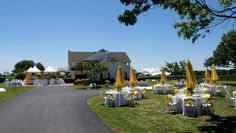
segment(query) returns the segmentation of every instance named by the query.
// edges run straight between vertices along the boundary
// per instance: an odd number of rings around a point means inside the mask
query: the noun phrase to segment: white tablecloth
[[[59,79],[55,82],[59,85],[64,85],[65,84],[64,80],[60,78],[61,79]]]
[[[20,87],[24,86],[24,84],[22,80],[11,80],[13,81],[8,81],[4,82],[4,85],[7,87]]]
[[[153,93],[162,94],[170,94],[172,90],[173,89],[169,88],[169,85],[165,85],[167,84],[163,85],[154,85]]]
[[[220,93],[223,93],[220,95],[225,96],[226,94],[226,90],[224,89],[225,87],[226,86],[218,85],[204,84],[202,84],[198,85],[202,88],[206,88],[205,87],[209,88],[209,94],[212,96],[217,96],[217,91],[219,88],[223,88],[224,90],[224,91]]]
[[[193,99],[195,101],[195,105],[194,105],[196,109],[196,115],[200,115],[201,113],[202,104],[206,102],[206,99],[203,98],[199,96],[191,96],[187,97],[184,95],[178,95],[180,94],[173,96],[172,102],[176,104],[176,106],[174,107],[176,107],[175,111],[178,113],[182,113],[185,114],[184,109],[185,111],[184,103],[186,99]]]
[[[216,96],[217,94],[217,87],[215,86],[210,86],[209,90],[210,88],[210,92],[209,92],[211,96]]]
[[[50,79],[50,85],[56,85],[56,80],[54,79]]]
[[[121,106],[126,105],[126,99],[125,101],[126,98],[124,93],[118,93],[116,94],[115,95],[115,106]]]
[[[108,94],[112,95],[114,100],[115,100],[115,106],[122,106],[126,105],[126,97],[125,93],[122,93],[118,92],[111,90],[113,91],[107,91],[106,94]],[[108,99],[105,95],[104,100],[104,105],[107,105],[108,107]]]
[[[34,83],[32,83],[36,86],[47,86],[48,84],[47,80],[46,79],[44,80],[34,80]]]
[[[129,87],[123,87],[121,92],[125,93],[126,98],[128,94],[133,93],[134,93],[135,90],[138,90],[137,99],[141,99],[145,97],[145,93],[144,88],[137,86],[133,88]]]
[[[42,85],[40,84],[40,80],[34,80],[33,85],[38,86]]]

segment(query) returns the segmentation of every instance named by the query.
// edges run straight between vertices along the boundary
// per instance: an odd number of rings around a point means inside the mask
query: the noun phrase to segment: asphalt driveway
[[[94,90],[88,90],[82,91],[76,90],[70,87],[38,87],[33,90],[28,92],[27,92],[20,96],[14,98],[0,105],[0,133],[96,133],[94,132],[103,133],[108,133],[112,132],[107,126],[103,124],[101,120],[98,118],[94,112],[90,110],[86,103],[87,99],[93,96],[98,95],[98,91]]]

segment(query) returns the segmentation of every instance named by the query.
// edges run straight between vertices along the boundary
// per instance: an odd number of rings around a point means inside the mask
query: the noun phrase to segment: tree
[[[94,77],[99,73],[103,72],[108,71],[108,68],[100,63],[95,61],[83,61],[81,62],[80,62],[76,64],[72,67],[74,69],[72,70],[77,70],[81,72],[83,74],[84,72],[88,72],[92,74],[92,76],[95,76],[92,78],[96,78]]]
[[[41,65],[43,64],[39,62],[35,64],[37,65],[36,66],[39,70],[44,71],[45,69],[43,65]]]
[[[206,59],[204,63],[204,66],[207,67],[213,65],[211,64],[215,64],[215,58],[213,57],[209,57],[211,58]]]
[[[166,69],[169,73],[174,74],[174,63],[170,63],[166,62]]]
[[[185,66],[185,61],[183,60],[184,61],[174,62],[170,63],[166,62],[166,70],[172,74],[170,75],[178,75],[178,79],[181,79],[181,74],[182,76],[185,72],[185,70],[186,64]]]
[[[86,68],[87,70],[85,62],[78,62],[80,63],[76,63],[72,68],[72,70],[76,70],[81,72],[82,74]]]
[[[100,63],[98,62],[92,61],[91,63],[91,60],[88,64],[88,69],[94,77],[94,79],[96,75],[102,72],[108,71],[108,68]]]
[[[186,68],[186,64],[184,60],[180,61],[179,62],[180,71],[183,75],[185,72]]]
[[[25,78],[25,74],[21,72],[20,72],[16,74],[15,79],[17,79],[24,80]]]
[[[229,50],[227,46],[223,43],[220,43],[217,47],[215,51],[213,52],[213,56],[215,60],[214,60],[216,65],[221,66],[225,66],[229,65],[230,59]]]
[[[222,40],[222,41],[226,46],[228,49],[230,61],[234,66],[236,69],[236,30],[233,30],[228,33],[223,35]]]
[[[156,8],[171,9],[178,13],[182,21],[174,23],[174,28],[179,28],[178,36],[182,37],[185,39],[192,39],[192,42],[194,42],[200,37],[204,38],[207,32],[208,34],[212,28],[224,23],[227,22],[227,23],[232,22],[233,27],[236,19],[236,7],[235,0],[215,0],[210,1],[202,0],[120,0],[123,5],[131,7],[131,10],[125,10],[124,13],[118,16],[118,20],[126,25],[126,26],[133,25],[137,22],[137,17],[141,14],[151,9]]]
[[[234,66],[236,69],[236,30],[233,30],[228,33],[223,35],[222,40],[215,50],[213,52],[213,56],[205,60],[204,66],[212,66],[210,65],[214,64],[218,66],[227,67]]]
[[[34,61],[30,60],[23,60],[15,64],[15,69],[14,67],[13,73],[18,73],[26,71],[27,69],[34,66],[35,65]]]

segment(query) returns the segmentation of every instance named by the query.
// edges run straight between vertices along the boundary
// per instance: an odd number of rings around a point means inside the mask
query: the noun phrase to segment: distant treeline
[[[219,80],[224,81],[236,81],[236,69],[232,69],[228,70],[217,70],[218,76],[219,76]],[[174,74],[172,74],[166,77],[170,80],[176,80],[185,79],[186,77],[185,73],[180,75]],[[195,75],[197,80],[201,80],[205,78],[205,71],[194,71]],[[161,75],[157,76],[138,76],[138,80],[151,79],[155,79],[160,80],[161,76]]]

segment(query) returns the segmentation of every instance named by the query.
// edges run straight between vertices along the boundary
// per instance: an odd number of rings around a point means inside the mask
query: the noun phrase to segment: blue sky
[[[164,65],[166,61],[170,62],[182,60],[188,58],[191,60],[194,69],[204,69],[203,64],[205,59],[212,55],[212,52],[220,42],[223,32],[227,32],[227,28],[223,25],[213,30],[205,39],[201,39],[193,44],[189,40],[185,40],[177,36],[177,31],[172,25],[180,19],[177,14],[171,11],[164,11],[160,9],[154,9],[140,16],[138,21],[135,26],[126,27],[117,21],[117,16],[123,12],[126,8],[119,0],[105,0],[101,1],[87,0],[12,0],[0,0],[0,44],[1,48],[0,57],[0,74],[4,71],[11,71],[17,62],[24,59],[28,59],[43,63],[46,67],[50,65],[55,68],[67,67],[67,54],[68,50],[75,51],[96,51],[102,48],[112,51],[126,51],[132,61],[132,65],[137,69],[149,67],[160,67]]]

